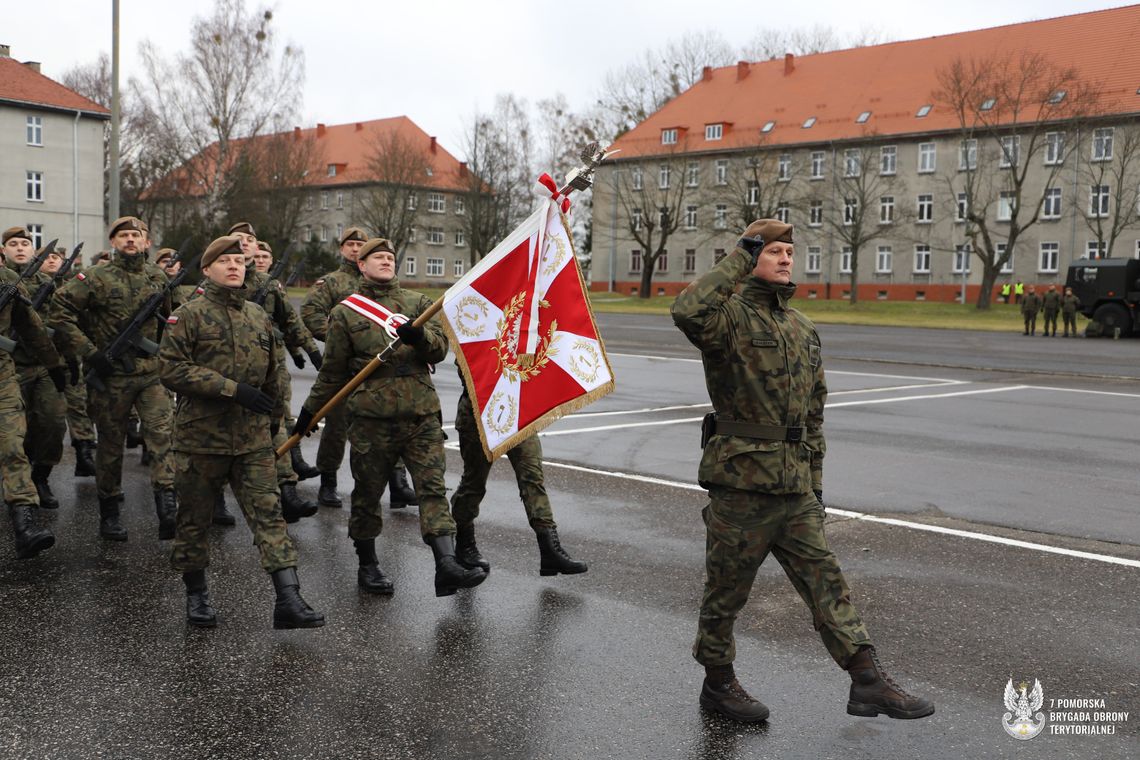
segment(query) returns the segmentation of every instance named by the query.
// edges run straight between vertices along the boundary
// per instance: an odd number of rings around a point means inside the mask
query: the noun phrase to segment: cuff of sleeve
[[[235,381],[228,379],[224,379],[221,391],[220,396],[224,398],[233,398],[236,393],[237,384]]]

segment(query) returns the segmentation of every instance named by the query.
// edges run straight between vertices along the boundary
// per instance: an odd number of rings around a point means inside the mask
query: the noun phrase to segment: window
[[[839,269],[841,274],[850,274],[852,270],[852,250],[850,246],[843,246],[841,250]]]
[[[961,142],[959,153],[959,170],[975,170],[977,167],[977,139],[968,139]]]
[[[457,215],[465,215],[465,199],[461,196],[456,196],[454,199],[454,213]]]
[[[1000,167],[1004,168],[1015,167],[1019,164],[1019,156],[1020,140],[1019,136],[1004,136],[1000,139],[1001,151]]]
[[[861,157],[859,149],[846,149],[844,155],[844,164],[845,170],[844,172],[846,177],[858,177],[861,173]]]
[[[699,162],[694,161],[688,163],[686,173],[686,187],[697,187],[699,183]]]
[[[820,179],[824,178],[825,155],[823,151],[816,151],[811,153],[811,179]]]
[[[999,195],[997,211],[997,221],[1003,221],[1007,222],[1011,220],[1015,202],[1014,191],[1000,191]]]
[[[342,191],[338,191],[336,195],[336,209],[343,209],[344,205],[344,194]]]
[[[1058,187],[1050,187],[1044,192],[1042,218],[1045,219],[1056,219],[1060,218],[1062,211],[1061,201],[1062,197],[1062,189]]]
[[[987,111],[992,110],[996,103],[996,98],[989,98],[982,102],[979,110],[983,111]]]
[[[25,227],[31,236],[32,242],[32,247],[37,250],[42,247],[44,243],[43,234],[43,224],[38,224],[30,223],[25,225]]]
[[[850,197],[844,199],[844,208],[843,225],[850,225],[854,224],[858,213],[858,200],[855,198],[848,198]]]
[[[809,208],[809,226],[814,227],[820,227],[823,223],[823,201],[811,201]]]
[[[1013,274],[1013,254],[1011,252],[1007,260],[1000,266],[1000,274]],[[999,262],[1008,249],[1008,245],[1004,243],[999,243],[994,246]]]
[[[714,265],[718,264],[725,258],[726,254],[725,249],[714,249],[714,253],[713,262]]]
[[[920,143],[918,147],[918,173],[933,173],[936,169],[936,144],[932,142],[928,143]]]
[[[929,274],[931,265],[931,247],[927,244],[916,244],[914,252],[914,266],[913,271],[917,274]]]
[[[669,164],[661,164],[659,167],[659,189],[668,189],[670,185],[670,176],[671,172]]]
[[[321,225],[320,232],[320,242],[328,242],[329,239],[328,228],[326,225]]]
[[[966,193],[958,193],[956,200],[956,213],[955,222],[965,222],[969,211],[968,197]]]
[[[1135,244],[1134,258],[1140,259],[1140,239],[1138,239]]]
[[[1038,271],[1044,273],[1056,273],[1058,268],[1059,248],[1059,243],[1055,242],[1041,242],[1039,248],[1040,252],[1039,261],[1039,267]]]
[[[429,277],[439,277],[443,275],[444,267],[444,259],[440,258],[434,258],[430,257],[426,259],[426,269],[425,274]]]
[[[465,268],[463,260],[455,260],[453,263],[453,277],[460,278],[464,273]]]
[[[782,205],[776,208],[776,219],[785,224],[789,223],[789,216],[790,212],[789,207]]]
[[[686,249],[684,256],[684,271],[687,273],[695,272],[696,264],[696,253],[695,249]]]
[[[306,210],[312,210],[314,206],[314,200],[312,195],[307,195],[305,201],[305,206]]]
[[[928,224],[933,222],[933,194],[921,194],[917,196],[917,223],[924,224]]]
[[[932,108],[932,104],[925,104],[920,107],[916,113],[916,118],[923,118],[927,116],[930,112]]]
[[[446,209],[446,202],[445,197],[442,193],[432,192],[427,193],[427,211],[430,213],[445,213]]]
[[[686,207],[684,219],[684,225],[686,229],[695,229],[697,225],[697,205],[688,205]]]
[[[466,247],[465,230],[460,229],[455,232],[454,243],[456,247]]]
[[[1113,153],[1113,127],[1095,129],[1094,132],[1092,150],[1092,161],[1108,161],[1112,159]]]
[[[1061,132],[1050,132],[1046,134],[1044,163],[1047,165],[1057,165],[1062,163],[1064,154],[1064,141],[1065,135]]]
[[[1052,93],[1048,99],[1048,103],[1054,105],[1061,103],[1064,99],[1068,91],[1062,90],[1057,90]]]
[[[426,242],[430,245],[444,245],[444,230],[439,227],[428,227],[427,230]]]
[[[891,246],[882,245],[877,248],[876,265],[876,273],[890,273],[892,270],[892,262],[893,254]]]
[[[417,270],[415,257],[407,257],[405,260],[405,276],[415,276]]]
[[[810,129],[816,123],[817,117],[813,116],[805,120],[802,125],[802,129]]]
[[[892,224],[894,220],[895,200],[893,196],[882,196],[880,199],[880,225]]]
[[[717,204],[715,208],[714,219],[714,229],[727,229],[727,205],[723,204]]]
[[[705,126],[705,139],[709,141],[713,141],[722,139],[723,133],[723,124],[718,123],[716,124],[710,124]]]
[[[303,238],[302,238],[304,242],[311,242],[313,239],[313,233],[311,225],[305,225],[303,232]]]
[[[631,185],[633,190],[639,191],[643,189],[643,171],[641,167],[633,167],[631,171]]]
[[[748,182],[747,199],[748,205],[755,206],[759,204],[760,194],[760,188],[759,183],[753,180]]]
[[[326,211],[329,207],[329,194],[326,190],[321,193],[321,209]]]
[[[791,156],[787,154],[781,154],[778,159],[778,181],[789,181],[791,178]]]
[[[855,121],[860,124],[866,123],[869,119],[872,112],[868,110],[868,111],[861,112]]]
[[[32,146],[43,146],[42,135],[42,116],[27,116],[26,123],[26,144]]]
[[[1090,190],[1089,216],[1094,218],[1107,216],[1109,211],[1109,186],[1105,185],[1091,185]]]
[[[715,181],[717,185],[726,185],[728,181],[728,163],[727,159],[718,159],[715,163]]]
[[[668,255],[667,250],[662,250],[656,261],[655,270],[657,272],[668,272]]]
[[[953,268],[953,272],[957,274],[969,274],[970,268],[972,249],[969,243],[965,244],[956,245]]]
[[[1101,259],[1107,256],[1107,241],[1088,240],[1086,244],[1086,251],[1085,258],[1090,259]]]
[[[640,249],[632,249],[630,255],[630,272],[635,273],[640,273],[642,266],[642,257]]]
[[[809,274],[818,274],[821,270],[821,260],[822,258],[820,246],[808,246],[805,264],[805,272]]]
[[[417,207],[417,195],[414,191],[408,194],[407,206],[407,210],[414,211]]]
[[[767,133],[771,132],[775,124],[775,120],[771,120],[766,122],[761,129],[761,133]]]
[[[661,143],[664,145],[669,145],[676,144],[677,140],[677,128],[671,128],[661,130]]]
[[[631,219],[633,231],[639,231],[642,229],[643,219],[642,209],[636,208],[632,210],[632,217]]]
[[[41,171],[32,171],[26,171],[26,200],[32,202],[44,202],[43,174]]]
[[[896,174],[897,162],[897,146],[882,146],[880,150],[880,175],[892,175]]]
[[[335,239],[339,241],[342,237],[344,232],[344,224],[339,222],[336,226],[336,230]]]
[[[412,244],[416,243],[417,235],[417,229],[414,225],[409,227],[408,234],[407,243]]]
[[[336,164],[327,164],[327,177],[337,177],[337,168]]]

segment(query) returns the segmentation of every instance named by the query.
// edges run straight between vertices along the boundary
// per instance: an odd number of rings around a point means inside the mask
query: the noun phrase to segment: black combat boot
[[[39,506],[44,509],[58,509],[60,505],[59,501],[54,495],[50,487],[49,478],[52,469],[52,465],[37,464],[32,465],[31,476],[39,498]]]
[[[559,574],[574,574],[585,573],[588,569],[586,563],[572,559],[562,547],[555,526],[543,528],[535,528],[536,535],[540,550],[540,575],[547,576]]]
[[[392,582],[384,573],[379,565],[375,547],[375,539],[355,539],[354,544],[355,550],[359,558],[358,581],[358,586],[367,592],[375,594],[391,595],[395,589]]]
[[[342,502],[337,492],[337,473],[333,471],[331,472],[321,472],[321,484],[319,488],[317,501],[320,506],[335,508],[342,508]]]
[[[102,538],[117,541],[126,541],[128,537],[128,530],[121,526],[119,521],[120,507],[123,496],[99,497],[100,522],[99,532]]]
[[[227,527],[236,525],[236,519],[228,510],[225,497],[224,492],[220,491],[215,498],[213,513],[212,518],[212,524]]]
[[[140,466],[150,466],[153,460],[152,455],[144,440],[142,444],[142,451],[140,457]]]
[[[31,558],[54,545],[55,541],[53,534],[46,528],[37,527],[34,523],[34,509],[31,505],[24,504],[20,505],[9,505],[8,509],[13,528],[15,542],[16,556],[19,559]]]
[[[410,505],[417,506],[418,502],[415,492],[408,480],[405,468],[401,466],[395,466],[389,484],[390,509],[401,509]]]
[[[879,663],[875,649],[870,646],[864,646],[850,660],[847,667],[852,681],[847,709],[847,714],[863,717],[874,717],[881,713],[900,719],[915,719],[931,715],[935,709],[932,701],[914,696],[906,692],[886,674]]]
[[[76,455],[76,461],[74,473],[75,477],[90,477],[96,475],[96,469],[94,460],[95,442],[84,440],[75,440],[72,445],[75,449]]]
[[[459,564],[456,559],[453,536],[449,535],[425,536],[425,541],[432,549],[436,564],[435,581],[435,591],[437,597],[452,595],[460,588],[469,588],[477,586],[485,580],[487,576],[480,568],[468,569]]]
[[[740,722],[758,722],[766,720],[769,715],[769,709],[762,703],[752,697],[736,679],[732,664],[720,666],[707,666],[699,702],[703,708]]]
[[[325,617],[310,608],[299,594],[299,581],[294,566],[271,572],[272,579],[276,593],[276,600],[273,616],[273,628],[280,629],[315,628],[325,625]]]
[[[455,540],[455,554],[457,562],[465,568],[478,568],[489,574],[491,568],[489,562],[481,554],[476,544],[473,523],[458,525]]]
[[[187,592],[187,623],[194,627],[212,628],[217,625],[216,613],[210,602],[204,568],[184,573],[183,579]]]
[[[174,539],[176,530],[177,504],[175,493],[171,487],[154,491],[156,513],[158,520],[158,539],[163,540]]]
[[[294,471],[301,480],[307,480],[318,476],[321,474],[320,470],[305,461],[299,445],[290,449],[291,464]]]
[[[297,493],[296,483],[289,481],[284,481],[280,485],[282,511],[285,521],[290,524],[296,523],[302,518],[314,515],[319,511],[318,503],[303,498]]]
[[[136,448],[143,444],[143,438],[139,429],[139,419],[132,417],[128,421],[125,443],[125,447],[131,449]]]

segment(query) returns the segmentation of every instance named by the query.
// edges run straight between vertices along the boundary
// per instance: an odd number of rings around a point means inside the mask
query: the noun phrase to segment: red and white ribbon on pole
[[[409,322],[409,318],[401,313],[393,312],[380,304],[360,294],[352,294],[340,303],[371,320],[382,327],[388,336],[394,341],[397,337],[396,328],[403,324]]]
[[[544,172],[538,178],[537,182],[543,191],[547,192],[553,200],[559,203],[560,210],[564,214],[569,212],[571,201],[566,195],[562,194],[553,179],[549,174]]]

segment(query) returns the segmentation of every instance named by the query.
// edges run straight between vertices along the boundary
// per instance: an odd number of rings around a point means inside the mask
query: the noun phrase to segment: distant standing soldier
[[[1009,304],[1010,300],[1011,292],[1012,288],[1011,283],[1007,282],[1001,286],[1000,294],[1004,304]]]
[[[129,216],[117,219],[110,225],[108,235],[114,251],[111,263],[91,268],[65,284],[54,296],[49,322],[56,328],[56,341],[70,355],[81,356],[86,370],[94,371],[108,390],[90,393],[88,407],[98,433],[96,481],[100,512],[100,535],[109,540],[127,541],[128,532],[119,522],[123,494],[121,486],[124,444],[127,422],[132,406],[139,412],[143,437],[151,457],[150,470],[160,541],[174,538],[176,506],[170,448],[172,405],[158,378],[159,364],[157,357],[139,355],[132,357],[133,369],[109,360],[104,351],[150,296],[166,288],[166,273],[143,259],[144,232],[140,220]],[[153,342],[158,339],[157,325],[153,320],[142,329],[142,335]]]
[[[312,610],[300,595],[296,569],[297,555],[279,506],[270,429],[280,418],[280,393],[272,327],[265,312],[245,299],[245,260],[239,237],[226,235],[210,243],[200,260],[206,277],[202,294],[171,314],[160,348],[162,382],[179,396],[173,441],[177,456],[176,484],[180,498],[177,529],[171,556],[173,568],[182,572],[187,592],[187,622],[192,626],[213,627],[218,620],[209,599],[205,571],[208,564],[208,533],[216,495],[228,481],[236,496],[260,554],[261,566],[271,575],[276,592],[273,628],[310,628],[324,625],[324,616]]]
[[[680,293],[672,308],[674,322],[701,352],[708,391],[715,412],[706,419],[699,483],[709,490],[710,500],[703,513],[707,530],[706,581],[693,654],[707,671],[699,703],[706,708],[743,722],[765,721],[770,711],[746,692],[734,675],[735,644],[733,629],[736,616],[747,602],[758,568],[771,551],[811,610],[815,626],[831,656],[852,678],[847,713],[868,718],[883,713],[895,718],[921,718],[935,711],[932,702],[907,694],[883,672],[863,621],[851,601],[850,591],[825,536],[821,476],[825,446],[822,427],[826,390],[819,337],[810,321],[788,305],[792,295],[793,227],[770,218],[752,222],[732,254]]]
[[[1042,299],[1035,293],[1035,286],[1029,284],[1028,292],[1021,301],[1020,307],[1024,322],[1024,335],[1035,335],[1037,314],[1041,311],[1042,305]]]
[[[420,504],[420,526],[424,541],[431,547],[436,561],[435,586],[437,596],[453,595],[457,589],[476,586],[487,577],[481,568],[465,569],[455,558],[455,523],[448,508],[444,478],[445,462],[439,398],[430,377],[430,365],[445,359],[449,343],[437,319],[419,327],[394,321],[402,346],[348,397],[346,405],[349,420],[350,462],[354,481],[348,530],[359,558],[358,585],[368,593],[391,594],[394,586],[380,568],[374,541],[383,528],[380,499],[399,457],[409,466]],[[387,329],[368,316],[401,315],[412,321],[433,304],[425,295],[401,288],[395,272],[395,253],[390,241],[375,237],[360,247],[357,261],[362,277],[351,308],[346,302],[335,306],[329,318],[324,364],[300,413],[293,433],[305,432],[317,411],[391,341]]]
[[[1077,312],[1080,306],[1080,299],[1075,295],[1070,287],[1066,287],[1062,302],[1062,311],[1064,330],[1064,337],[1070,337],[1070,325],[1072,329],[1072,337],[1077,337],[1076,316]]]
[[[1044,336],[1056,337],[1057,321],[1057,317],[1061,307],[1062,298],[1055,285],[1050,284],[1048,291],[1043,295],[1042,307],[1044,315]],[[1053,328],[1050,334],[1050,324]]]
[[[1020,280],[1014,285],[1015,303],[1020,304],[1023,298],[1025,292],[1025,288],[1024,284]]]

